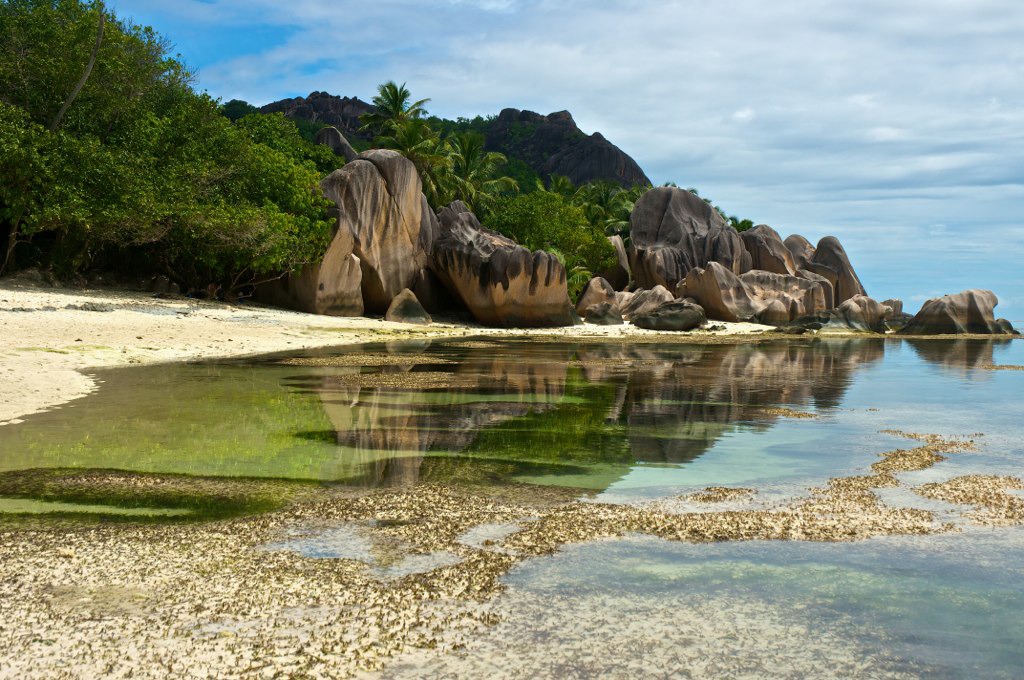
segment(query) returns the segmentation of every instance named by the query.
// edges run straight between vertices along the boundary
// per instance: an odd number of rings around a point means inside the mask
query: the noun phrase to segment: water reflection
[[[376,485],[407,485],[422,481],[425,456],[459,454],[475,459],[545,463],[551,465],[607,465],[627,467],[635,462],[684,463],[703,455],[727,430],[740,426],[766,430],[779,417],[765,408],[831,409],[839,404],[858,367],[878,361],[885,355],[885,342],[840,339],[798,343],[786,342],[752,345],[704,346],[550,343],[507,343],[469,347],[440,343],[425,349],[405,366],[335,368],[313,380],[294,381],[295,386],[316,392],[333,428],[333,441],[359,459],[365,473],[360,482]],[[414,390],[392,379],[401,372]],[[371,387],[373,374],[380,376],[385,386]],[[422,384],[416,376],[429,375],[431,379]],[[352,387],[353,377],[362,384]]]
[[[660,466],[704,467],[699,483],[729,483],[796,475],[818,479],[872,451],[852,438],[866,431],[862,422],[840,414],[824,421],[780,421],[776,408],[839,414],[854,385],[865,387],[855,400],[876,407],[907,402],[904,385],[917,379],[914,399],[955,400],[964,375],[998,385],[1012,380],[977,368],[997,362],[1010,344],[987,341],[907,341],[866,338],[777,340],[720,346],[607,342],[470,341],[395,343],[247,361],[140,367],[99,372],[101,390],[66,407],[26,418],[23,424],[3,427],[0,439],[0,471],[58,467],[114,469],[207,476],[272,477],[402,486],[426,482],[502,483],[522,479],[603,490],[629,476],[632,483],[670,484]],[[937,376],[920,371],[921,359],[942,368]],[[955,386],[942,376],[951,372],[959,379]]]

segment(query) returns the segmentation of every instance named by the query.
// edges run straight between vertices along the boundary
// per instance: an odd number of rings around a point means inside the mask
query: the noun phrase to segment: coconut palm
[[[430,102],[430,98],[412,101],[412,95],[405,83],[398,85],[393,81],[388,81],[378,86],[378,94],[371,100],[377,110],[360,116],[362,125],[361,130],[384,134],[388,132],[390,127],[403,124],[408,121],[421,119],[426,116],[427,112],[424,106]]]
[[[398,151],[413,163],[419,173],[423,186],[423,190],[431,206],[438,207],[446,203],[448,198],[447,188],[452,184],[451,173],[452,163],[448,146],[428,124],[424,119],[415,118],[389,124],[389,132],[376,138],[375,143],[381,148]]]
[[[470,132],[461,132],[449,138],[452,166],[453,194],[479,213],[486,213],[499,195],[517,192],[520,188],[515,180],[506,176],[498,176],[507,159],[502,153],[486,151],[484,137],[478,133]]]

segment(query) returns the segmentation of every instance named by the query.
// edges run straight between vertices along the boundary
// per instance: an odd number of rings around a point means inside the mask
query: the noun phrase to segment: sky
[[[507,106],[547,113],[568,109],[585,132],[599,131],[637,160],[655,184],[673,181],[684,187],[695,187],[730,214],[771,225],[784,236],[797,232],[814,241],[828,234],[840,237],[869,294],[877,299],[900,297],[912,311],[928,298],[969,288],[991,288],[1002,300],[996,315],[1024,321],[1024,3],[1019,0],[645,0],[363,0],[110,0],[116,12],[164,33],[197,74],[197,86],[226,101],[237,97],[258,105],[319,90],[370,100],[380,82],[406,82],[416,98],[430,97],[430,113],[446,117],[495,114]]]

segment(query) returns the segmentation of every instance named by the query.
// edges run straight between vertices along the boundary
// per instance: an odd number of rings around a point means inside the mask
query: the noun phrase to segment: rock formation
[[[676,298],[664,286],[656,286],[651,290],[639,290],[628,293],[616,293],[616,303],[620,310],[624,319],[631,320],[634,316],[641,315],[654,310],[664,304],[672,301]]]
[[[581,294],[575,307],[576,311],[581,317],[585,317],[587,309],[596,304],[603,302],[615,302],[615,290],[610,283],[603,278],[599,277],[594,277],[587,284]]]
[[[672,187],[660,187],[647,192],[637,202],[631,216],[632,270],[636,285],[645,288],[661,285],[671,289],[693,269],[714,261],[723,265],[737,275],[751,269],[751,257],[745,248],[741,237],[713,207],[691,192]]]
[[[420,178],[413,164],[396,151],[373,150],[362,154],[323,180],[321,187],[326,197],[335,202],[338,210],[338,222],[335,239],[351,240],[353,254],[357,257],[362,271],[361,287],[365,310],[372,313],[383,313],[397,294],[415,285],[422,269],[428,265],[433,244],[439,230],[438,221],[422,193]]]
[[[404,288],[392,301],[385,314],[385,320],[392,322],[425,325],[432,323],[432,318],[426,311],[412,291]]]
[[[315,143],[328,146],[338,155],[343,157],[347,163],[348,162],[355,160],[358,154],[350,144],[343,134],[336,128],[332,126],[328,126],[318,131],[315,136]]]
[[[834,304],[838,305],[856,295],[866,295],[864,288],[854,270],[844,249],[836,237],[826,236],[820,240],[814,251],[812,259],[802,267],[829,280],[833,287],[834,295]]]
[[[661,305],[653,310],[634,316],[632,320],[633,325],[645,329],[663,331],[687,331],[695,329],[706,323],[706,318],[703,308],[695,304],[680,300],[675,300]]]
[[[307,97],[299,97],[282,100],[265,105],[260,109],[260,113],[274,113],[279,112],[290,118],[337,127],[343,134],[364,137],[366,133],[360,132],[361,123],[359,119],[361,115],[377,110],[373,105],[354,97],[339,97],[323,92],[313,92]]]
[[[1008,334],[1014,332],[1008,321],[995,318],[994,309],[998,303],[998,299],[992,291],[974,289],[952,295],[948,295],[925,302],[920,311],[900,332],[909,335],[960,334],[962,333],[981,334]]]
[[[796,274],[797,269],[792,255],[777,232],[767,225],[759,225],[740,234],[745,247],[751,256],[751,264],[753,269],[766,271],[791,276]]]
[[[572,305],[568,299],[565,268],[555,256],[543,251],[530,252],[504,236],[481,227],[475,215],[461,202],[455,202],[440,212],[441,234],[435,242],[431,267],[440,280],[457,295],[480,323],[491,326],[516,327],[552,327],[573,325]]]
[[[636,162],[629,156],[598,133],[588,136],[579,129],[569,112],[563,111],[544,116],[533,112],[508,108],[503,110],[487,127],[485,135],[487,148],[522,160],[545,179],[553,174],[566,176],[577,186],[594,181],[608,181],[624,186],[649,185],[650,181]]]
[[[622,325],[624,321],[620,310],[614,302],[606,301],[592,305],[588,308],[583,316],[587,323],[598,325]]]

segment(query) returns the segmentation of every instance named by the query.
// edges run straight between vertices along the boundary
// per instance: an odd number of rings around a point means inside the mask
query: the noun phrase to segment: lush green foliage
[[[537,191],[498,199],[492,212],[485,223],[487,227],[513,238],[522,245],[532,250],[542,249],[555,253],[563,262],[570,277],[570,294],[574,296],[580,292],[593,272],[604,271],[615,265],[615,254],[602,229],[591,224],[581,206],[575,205],[558,193],[546,191]]]
[[[7,235],[6,264],[36,262],[69,274],[91,266],[113,265],[142,272],[164,271],[186,287],[216,282],[230,289],[317,258],[325,249],[330,232],[326,202],[317,191],[319,178],[338,163],[329,150],[307,143],[283,116],[243,115],[234,125],[213,100],[192,90],[186,69],[168,55],[168,43],[150,29],[119,20],[100,4],[75,1],[8,0],[0,4],[0,227]],[[95,46],[102,11],[108,12],[94,67],[77,97],[68,97],[83,76],[83,66]],[[56,113],[63,107],[68,113],[55,125]],[[231,111],[247,111],[236,104]]]

